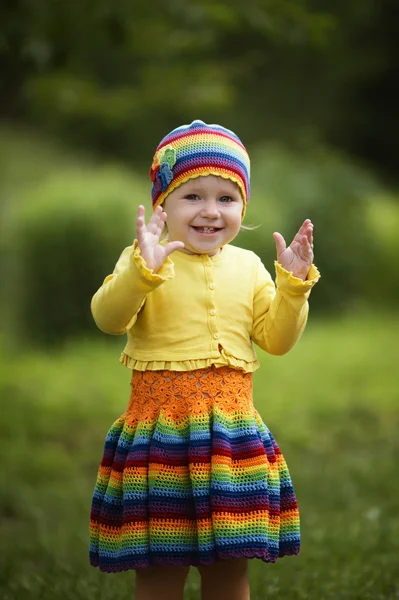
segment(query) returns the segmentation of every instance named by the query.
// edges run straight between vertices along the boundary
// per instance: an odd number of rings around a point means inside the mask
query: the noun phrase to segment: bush
[[[315,148],[301,154],[274,147],[253,153],[253,173],[252,184],[253,196],[249,204],[246,222],[257,224],[262,223],[262,227],[254,231],[243,231],[236,242],[255,251],[272,271],[276,252],[272,232],[277,231],[283,234],[288,245],[305,218],[311,218],[315,228],[315,261],[322,274],[322,280],[312,293],[312,308],[322,312],[344,309],[356,302],[364,302],[368,291],[365,285],[370,269],[370,260],[377,256],[379,244],[368,218],[368,211],[377,190],[381,189],[377,182],[363,169],[355,165],[346,157],[323,148]]]
[[[365,282],[366,297],[369,303],[381,307],[397,308],[397,299],[399,295],[399,272],[397,265],[399,254],[399,208],[397,199],[384,195],[379,195],[372,199],[367,215],[369,226],[372,231],[377,250],[369,262],[369,275]]]
[[[75,334],[93,330],[93,322],[90,313],[90,299],[107,274],[111,272],[123,248],[134,240],[136,205],[144,200],[144,191],[134,178],[112,167],[79,169],[75,168],[59,171],[33,189],[25,192],[11,216],[4,246],[4,275],[8,282],[6,297],[14,315],[13,321],[19,324],[19,334],[26,334],[32,341],[52,343]]]

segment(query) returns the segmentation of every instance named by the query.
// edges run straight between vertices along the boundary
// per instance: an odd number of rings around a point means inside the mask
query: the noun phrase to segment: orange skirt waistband
[[[160,411],[174,420],[179,420],[190,415],[208,414],[214,408],[230,413],[237,411],[243,412],[251,411],[253,406],[252,395],[252,374],[229,367],[223,367],[217,368],[212,366],[207,368],[190,371],[133,371],[131,381],[131,394],[129,404],[126,412],[128,417],[139,420],[153,419]]]

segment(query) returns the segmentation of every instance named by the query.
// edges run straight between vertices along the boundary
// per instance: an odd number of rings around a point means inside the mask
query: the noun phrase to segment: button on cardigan
[[[104,332],[115,335],[127,334],[127,342],[120,361],[129,368],[139,370],[191,370],[204,367],[230,365],[248,372],[255,371],[259,366],[253,343],[271,354],[280,355],[289,351],[298,340],[306,324],[308,312],[308,297],[312,288],[321,275],[313,264],[306,281],[295,277],[276,262],[276,285],[258,256],[250,251],[230,245],[224,246],[216,256],[186,254],[176,250],[156,273],[146,267],[136,241],[123,251],[112,274],[106,277],[103,284],[93,297],[91,307],[96,324]]]

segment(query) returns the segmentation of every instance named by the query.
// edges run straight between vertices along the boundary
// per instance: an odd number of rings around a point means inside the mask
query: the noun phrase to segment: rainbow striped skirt
[[[114,572],[156,565],[207,565],[220,560],[239,557],[258,558],[266,562],[275,562],[278,557],[299,553],[300,541],[298,507],[286,463],[271,433],[254,407],[252,399],[252,375],[229,367],[210,368],[186,372],[168,371],[133,371],[131,397],[126,411],[112,425],[106,437],[104,453],[99,469],[92,502],[90,525],[90,563],[105,572]]]

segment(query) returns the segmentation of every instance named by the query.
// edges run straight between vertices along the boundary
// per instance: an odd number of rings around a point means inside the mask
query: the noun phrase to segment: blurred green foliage
[[[94,334],[95,328],[90,312],[90,299],[114,266],[124,247],[132,243],[135,236],[135,217],[138,204],[145,203],[150,214],[150,181],[133,174],[117,163],[95,161],[87,156],[74,157],[60,147],[49,145],[44,138],[11,129],[2,129],[0,133],[0,148],[4,148],[3,139],[12,139],[0,161],[1,238],[0,242],[2,281],[0,304],[5,328],[15,340],[26,339],[36,343],[59,343],[77,334]],[[322,280],[312,293],[312,313],[330,313],[375,305],[381,310],[395,306],[399,288],[399,273],[391,267],[399,253],[398,221],[399,208],[378,181],[346,157],[320,147],[299,156],[279,146],[255,148],[252,154],[252,194],[245,222],[262,226],[253,231],[242,231],[234,243],[255,251],[273,274],[275,248],[272,231],[280,231],[289,243],[304,219],[310,216],[315,224],[315,261],[322,273]]]
[[[70,169],[52,176],[34,191],[30,191],[27,200],[23,198],[9,232],[13,240],[19,240],[18,244],[11,243],[9,250],[14,256],[14,263],[17,267],[15,300],[19,303],[19,313],[21,322],[28,325],[28,334],[34,339],[53,341],[56,337],[62,339],[92,328],[92,321],[88,301],[96,290],[106,271],[113,271],[112,257],[118,257],[123,241],[128,245],[131,241],[132,224],[134,220],[131,194],[132,180],[109,169],[100,170],[93,168],[88,172]],[[137,194],[137,185],[133,188]]]
[[[10,199],[3,202],[3,228],[1,245],[3,274],[8,283],[3,292],[5,310],[21,336],[37,342],[55,342],[93,328],[90,310],[90,299],[108,272],[112,271],[115,263],[124,246],[132,243],[137,199],[144,196],[143,183],[120,167],[109,165],[97,165],[86,160],[83,164],[60,164],[54,169],[55,157],[44,165],[43,155],[49,156],[48,148],[35,143],[36,160],[43,170],[32,185],[20,186]],[[13,157],[23,168],[23,156],[32,164],[36,162],[23,142]],[[6,162],[10,167],[9,178],[15,168],[9,155]]]
[[[398,594],[397,562],[399,529],[397,461],[399,457],[397,359],[389,349],[395,346],[399,333],[399,320],[365,313],[354,317],[310,323],[297,347],[284,357],[272,357],[260,351],[261,369],[254,375],[254,404],[277,439],[290,469],[301,512],[302,548],[298,557],[286,558],[272,565],[250,560],[251,599],[258,600],[273,597],[290,600],[393,600]],[[97,344],[76,340],[58,352],[27,352],[21,347],[16,355],[0,347],[0,394],[5,400],[0,416],[0,445],[3,467],[0,471],[0,538],[2,547],[0,585],[2,600],[105,600],[111,598],[132,600],[134,585],[134,573],[121,573],[115,578],[90,567],[88,557],[90,503],[107,430],[126,408],[130,392],[130,371],[118,365],[118,347],[105,345],[103,337]],[[199,599],[199,573],[192,568],[187,585],[185,600]]]
[[[370,206],[375,200],[374,196],[381,188],[376,179],[345,156],[322,147],[314,147],[306,153],[298,154],[276,146],[255,152],[253,154],[253,198],[249,205],[247,220],[264,225],[254,232],[242,232],[237,241],[256,252],[270,269],[275,258],[275,246],[271,236],[272,231],[281,231],[289,244],[305,218],[311,218],[315,228],[315,261],[322,274],[322,279],[313,291],[311,302],[312,310],[334,312],[352,308],[362,302],[369,303],[372,288],[376,283],[371,274],[379,260],[379,245],[386,247],[381,231],[377,231],[370,216]],[[395,276],[395,291],[391,299],[386,293],[385,301],[389,304],[399,289],[399,278]],[[379,269],[389,269],[388,264],[380,263]],[[398,213],[395,203],[391,201],[393,213]],[[373,283],[368,285],[370,277]],[[395,246],[399,252],[399,244]]]
[[[85,0],[78,2],[47,2],[43,0],[15,0],[0,7],[0,60],[2,67],[0,82],[0,111],[2,115],[37,124],[40,128],[81,145],[145,165],[161,137],[174,127],[197,117],[209,122],[219,122],[237,132],[247,145],[281,138],[297,146],[305,136],[330,142],[371,160],[397,181],[396,157],[398,152],[399,129],[397,115],[398,91],[393,74],[399,63],[395,24],[398,18],[398,3],[394,0],[377,3],[373,0],[330,1],[310,0],[201,0],[137,1]]]
[[[249,149],[252,159],[252,197],[246,221],[263,225],[256,231],[241,233],[236,242],[257,252],[271,271],[275,253],[272,231],[279,230],[289,242],[306,216],[314,220],[316,261],[324,277],[312,294],[313,311],[339,311],[363,305],[393,306],[399,290],[399,276],[392,266],[398,253],[398,193],[388,191],[364,163],[359,165],[350,153],[366,158],[396,182],[399,131],[393,69],[399,63],[395,26],[399,5],[392,0],[377,5],[373,0],[334,1],[304,0],[196,0],[144,1],[83,0],[79,3],[20,0],[0,6],[0,115],[13,125],[0,130],[1,272],[6,283],[0,293],[0,304],[6,328],[34,341],[51,342],[92,330],[88,300],[113,267],[121,250],[133,240],[136,205],[149,197],[149,185],[141,176],[148,169],[155,146],[170,129],[196,118],[221,123],[237,132]],[[27,123],[41,134],[25,134]]]
[[[272,272],[275,253],[272,231],[278,230],[290,241],[305,216],[315,223],[315,260],[323,277],[311,294],[311,318],[300,344],[283,359],[259,353],[262,369],[255,374],[255,404],[277,438],[291,470],[301,509],[303,543],[300,557],[268,566],[253,560],[250,564],[252,598],[379,600],[397,598],[398,512],[398,401],[395,346],[399,324],[388,310],[396,310],[399,287],[399,197],[372,173],[377,170],[397,185],[399,87],[397,83],[399,3],[395,0],[334,0],[190,0],[46,2],[42,0],[13,0],[0,5],[0,310],[2,321],[0,376],[0,443],[4,466],[0,471],[1,600],[70,598],[79,599],[132,598],[132,573],[119,574],[117,580],[88,567],[89,505],[107,427],[126,409],[130,373],[117,363],[124,341],[98,332],[90,316],[90,298],[114,265],[122,249],[133,241],[136,206],[143,202],[150,212],[148,170],[154,148],[169,129],[198,118],[234,129],[250,150],[252,161],[252,196],[245,223],[262,224],[256,231],[242,231],[235,242],[256,252]],[[191,571],[186,593],[190,600],[199,598],[199,574]],[[28,348],[27,341],[51,348]]]

